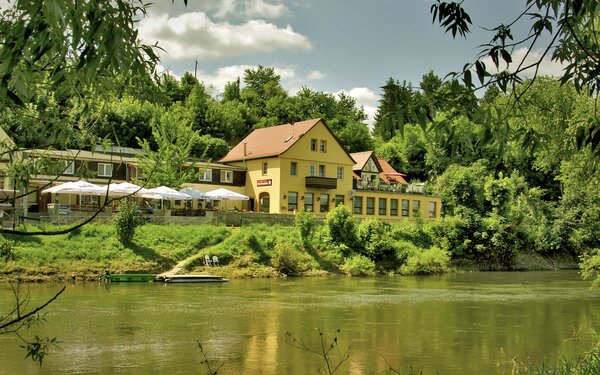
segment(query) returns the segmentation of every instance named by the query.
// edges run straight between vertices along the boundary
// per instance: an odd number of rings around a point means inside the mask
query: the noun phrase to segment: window
[[[343,167],[337,167],[337,179],[339,180],[343,180]]]
[[[70,162],[65,162],[65,168],[63,172],[64,175],[73,175],[75,171],[74,165],[74,161]]]
[[[414,217],[418,217],[420,214],[420,201],[418,200],[413,200],[412,203],[412,216]]]
[[[224,183],[232,183],[233,181],[233,171],[223,170],[221,172],[221,182]]]
[[[310,170],[309,175],[312,176],[316,176],[316,164],[311,163],[310,166]]]
[[[311,151],[317,151],[317,140],[315,139],[311,139]]]
[[[212,171],[211,169],[207,169],[203,170],[201,168],[199,176],[199,181],[208,181],[208,182],[212,181]]]
[[[297,176],[297,162],[291,162],[290,167],[290,175],[293,176]]]
[[[320,143],[320,151],[323,152],[327,152],[327,141],[325,140],[321,140]]]
[[[329,210],[329,194],[320,194],[319,201],[320,208],[320,212],[328,212]]]
[[[113,167],[112,164],[100,163],[98,163],[98,176],[101,177],[111,177],[112,175],[112,171]]]
[[[362,214],[363,210],[362,208],[363,206],[363,198],[361,197],[354,197],[353,204],[353,213],[356,214]]]
[[[335,195],[335,205],[336,207],[340,205],[344,205],[344,195]]]
[[[393,216],[398,216],[398,199],[391,199],[390,202],[390,215]]]
[[[387,215],[387,199],[385,198],[379,198],[378,207],[379,216],[380,215]]]
[[[436,202],[429,202],[429,218],[435,218],[436,216]]]
[[[314,212],[314,204],[313,200],[314,196],[313,193],[305,193],[304,198],[304,209],[309,212]]]
[[[371,197],[367,197],[366,200],[366,214],[369,215],[374,215],[375,198]]]
[[[408,217],[409,215],[409,200],[402,199],[402,216],[404,217]]]
[[[298,207],[298,193],[296,192],[288,192],[288,211],[296,211]]]
[[[263,162],[262,165],[262,174],[263,176],[267,175],[268,169],[268,162]]]
[[[325,165],[319,165],[319,177],[325,177]]]

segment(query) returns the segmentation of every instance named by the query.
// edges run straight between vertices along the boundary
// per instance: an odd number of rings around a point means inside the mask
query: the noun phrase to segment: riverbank
[[[68,234],[52,236],[5,236],[12,255],[0,263],[0,282],[95,281],[100,280],[106,268],[113,273],[161,273],[169,270],[184,260],[183,273],[209,273],[233,279],[246,278],[272,278],[290,276],[320,276],[358,273],[353,269],[345,268],[343,253],[337,248],[325,251],[314,248],[311,244],[303,245],[297,228],[270,226],[231,228],[210,225],[194,226],[164,225],[145,225],[137,229],[133,242],[125,247],[115,239],[114,226],[106,224],[90,224]],[[517,271],[577,269],[577,261],[569,256],[547,257],[533,253],[517,253],[512,269]],[[356,267],[374,271],[366,274],[393,274],[384,262],[375,262],[364,260]],[[454,260],[444,267],[444,272],[478,271],[477,267],[469,263]],[[204,255],[218,256],[220,265],[207,267],[204,263]],[[49,231],[62,228],[45,228]]]

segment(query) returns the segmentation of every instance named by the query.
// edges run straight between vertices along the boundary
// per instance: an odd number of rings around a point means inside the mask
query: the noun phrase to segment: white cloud
[[[197,78],[200,82],[204,82],[208,86],[213,86],[217,92],[222,93],[224,89],[225,83],[236,80],[238,77],[243,81],[244,71],[247,69],[254,69],[254,66],[246,65],[233,65],[219,68],[215,72],[211,73],[207,73],[202,71],[198,72]]]
[[[263,0],[252,0],[246,2],[245,7],[247,16],[250,17],[278,18],[288,13],[289,9],[285,5],[281,3],[277,4],[272,4],[268,3]]]
[[[531,50],[527,55],[528,49],[526,48],[519,48],[512,53],[512,61],[509,71],[515,71],[523,59],[526,59],[522,65],[524,67],[537,62],[542,58],[543,52],[542,50]],[[539,66],[538,75],[543,75],[557,77],[561,76],[563,73],[564,66],[558,62],[551,60],[551,57],[548,53],[542,60]],[[507,66],[501,58],[499,68],[497,71],[491,57],[487,57],[481,60],[485,63],[488,70],[494,72],[505,70]],[[535,70],[533,67],[521,73],[525,77],[533,77]]]
[[[158,41],[159,45],[164,49],[169,58],[176,59],[192,58],[201,59],[216,59],[226,57],[237,57],[250,54],[271,52],[275,50],[298,49],[308,50],[312,48],[310,41],[304,36],[294,31],[290,25],[283,28],[263,20],[251,20],[243,24],[235,25],[227,22],[215,23],[203,12],[190,12],[173,17],[166,14],[151,16],[143,19],[139,25],[140,36],[147,43]]]
[[[307,76],[307,79],[313,81],[321,80],[325,78],[325,74],[324,74],[317,70],[312,70],[314,71],[310,71]]]

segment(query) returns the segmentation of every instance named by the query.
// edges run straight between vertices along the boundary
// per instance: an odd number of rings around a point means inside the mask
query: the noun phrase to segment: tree
[[[198,172],[193,165],[188,165],[187,161],[193,148],[199,140],[199,134],[192,129],[189,120],[182,112],[180,107],[174,106],[171,110],[160,116],[159,120],[153,123],[153,137],[158,149],[153,149],[149,141],[138,138],[138,142],[147,155],[140,156],[140,164],[146,173],[147,186],[155,186],[166,185],[178,189],[183,183],[197,179]]]
[[[489,29],[493,35],[490,42],[483,45],[477,60],[473,63],[466,64],[460,74],[468,88],[475,87],[471,75],[471,69],[474,68],[480,83],[485,86],[491,84],[496,84],[504,91],[511,85],[520,82],[522,73],[533,70],[535,75],[546,54],[552,53],[552,60],[567,64],[560,82],[572,81],[578,91],[585,89],[591,94],[600,92],[600,80],[598,76],[600,64],[600,23],[598,19],[597,0],[526,0],[523,11],[512,21]],[[455,38],[457,34],[465,37],[472,22],[468,12],[462,7],[462,3],[438,1],[431,8],[434,22],[439,22],[446,32],[450,31]],[[528,56],[519,61],[513,61],[513,50],[524,45],[530,51],[541,45],[544,53],[531,63],[525,60]],[[519,21],[532,23],[526,35],[517,38],[513,37],[513,29]],[[495,74],[482,60],[487,57],[491,58],[495,68],[501,70]],[[503,61],[506,67],[502,66]]]

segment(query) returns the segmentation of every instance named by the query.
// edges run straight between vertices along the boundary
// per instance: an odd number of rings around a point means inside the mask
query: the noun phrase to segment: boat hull
[[[158,281],[163,281],[167,283],[220,283],[230,281],[225,278],[220,276],[204,275],[172,275],[170,276],[165,276],[157,277],[153,280]]]

